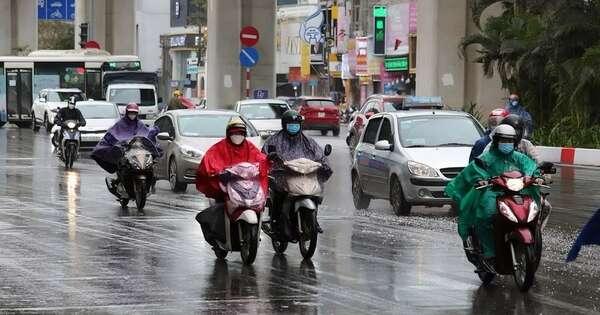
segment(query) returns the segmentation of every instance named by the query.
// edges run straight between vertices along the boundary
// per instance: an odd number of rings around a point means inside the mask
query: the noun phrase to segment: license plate
[[[323,112],[319,112],[318,114],[318,118],[324,118],[325,117],[325,113]]]

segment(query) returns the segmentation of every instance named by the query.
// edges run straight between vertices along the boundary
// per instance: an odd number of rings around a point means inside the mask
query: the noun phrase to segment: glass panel
[[[6,77],[3,68],[0,68],[0,122],[6,122],[7,120],[6,95]]]
[[[32,75],[31,71],[24,71],[22,70],[20,74],[20,85],[21,83],[19,94],[20,92],[20,109],[22,115],[28,115],[30,114],[33,101],[32,92]]]
[[[97,100],[102,99],[102,87],[101,78],[102,78],[100,70],[91,70],[87,69],[85,77],[85,92],[88,98]]]
[[[370,120],[365,131],[365,134],[363,139],[363,143],[367,143],[374,144],[376,138],[380,123],[382,118],[378,118]]]
[[[13,70],[7,73],[7,111],[8,115],[14,115],[18,114],[18,94],[17,87],[18,77],[18,73]]]
[[[283,113],[288,110],[288,106],[284,104],[272,103],[254,103],[256,104],[240,105],[240,113],[249,119],[280,119]]]
[[[471,118],[459,116],[454,117],[452,116],[431,116],[429,117],[423,116],[418,117],[402,118],[398,118],[400,140],[403,147],[429,147],[452,146],[471,146],[483,135],[480,129]]]
[[[151,106],[155,105],[155,97],[153,89],[143,89],[134,88],[130,89],[114,89],[110,90],[110,101],[118,105],[125,105],[130,102],[134,102],[142,106]]]
[[[120,116],[117,110],[114,105],[110,104],[85,104],[87,105],[76,106],[82,113],[85,119],[112,119],[117,118]]]
[[[178,126],[180,134],[185,137],[196,137],[219,138],[224,138],[227,124],[233,116],[229,115],[186,115],[178,117]],[[255,129],[243,118],[242,118],[246,124],[248,132],[247,137],[254,137],[258,135]]]

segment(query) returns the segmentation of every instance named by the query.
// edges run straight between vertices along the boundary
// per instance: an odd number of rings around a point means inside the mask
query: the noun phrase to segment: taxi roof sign
[[[410,108],[418,109],[416,108],[423,109],[442,109],[443,107],[442,97],[440,96],[427,97],[417,96],[409,96],[404,99],[403,106],[404,109],[412,109]]]

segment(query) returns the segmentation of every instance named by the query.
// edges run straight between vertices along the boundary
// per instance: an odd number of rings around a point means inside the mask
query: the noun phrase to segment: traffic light
[[[88,23],[82,23],[79,25],[80,29],[80,40],[79,44],[81,48],[84,48],[86,43],[88,39]]]
[[[374,33],[374,55],[384,55],[385,53],[386,26],[387,8],[384,6],[374,6],[373,9]]]

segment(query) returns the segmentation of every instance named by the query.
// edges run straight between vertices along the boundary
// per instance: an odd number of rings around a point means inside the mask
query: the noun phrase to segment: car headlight
[[[204,152],[193,148],[188,146],[181,146],[180,149],[180,151],[185,157],[195,159],[200,159],[203,157],[204,153]]]
[[[539,208],[536,202],[534,201],[531,202],[529,209],[529,213],[527,223],[532,222],[539,212]]]
[[[76,123],[72,122],[68,122],[67,125],[68,128],[70,129],[74,129],[76,127]]]
[[[410,173],[417,176],[430,177],[439,177],[437,171],[433,168],[424,164],[412,161],[408,161],[407,165]]]
[[[153,113],[148,113],[150,114],[146,114],[146,119],[155,119],[157,116],[157,114]]]

